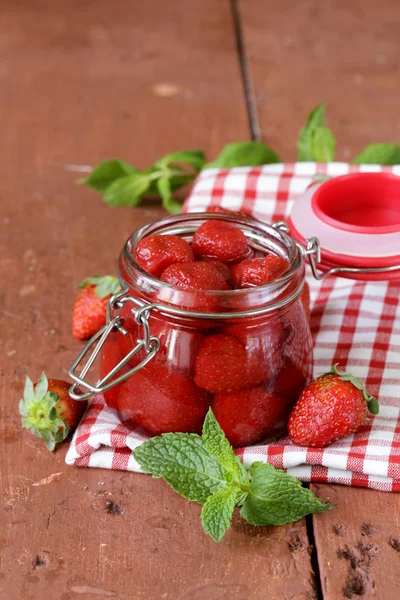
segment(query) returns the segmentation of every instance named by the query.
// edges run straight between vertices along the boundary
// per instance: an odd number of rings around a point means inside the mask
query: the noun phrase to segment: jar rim
[[[185,290],[169,284],[151,275],[141,268],[133,256],[137,243],[146,236],[157,234],[171,234],[183,236],[187,236],[194,232],[202,223],[210,219],[215,220],[227,221],[240,227],[247,239],[256,243],[265,242],[265,246],[259,248],[270,251],[272,246],[276,254],[286,259],[288,263],[288,267],[281,276],[263,285],[242,289],[218,290],[206,290],[202,293],[216,298],[221,297],[240,299],[250,298],[257,294],[263,293],[277,295],[285,289],[304,263],[302,255],[294,239],[281,230],[265,223],[249,217],[233,215],[222,213],[186,213],[166,217],[146,224],[132,233],[125,243],[122,254],[128,274],[132,276],[139,276],[141,284],[145,288],[150,287],[155,291],[159,290],[184,291],[188,296],[198,294],[198,290]],[[128,282],[120,275],[123,284],[130,286]]]

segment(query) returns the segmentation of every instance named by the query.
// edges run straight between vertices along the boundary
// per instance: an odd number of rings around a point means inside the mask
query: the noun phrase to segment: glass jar
[[[109,318],[114,320],[114,325],[102,340],[100,372],[106,403],[153,434],[175,431],[200,433],[205,415],[210,406],[233,446],[244,446],[282,435],[285,431],[288,417],[303,388],[311,378],[313,362],[310,330],[300,296],[304,285],[305,269],[304,259],[294,240],[281,230],[249,218],[232,215],[202,213],[173,216],[149,224],[134,232],[126,243],[119,260],[119,277],[124,291],[112,299]],[[271,252],[286,259],[289,268],[279,278],[265,285],[246,289],[222,291],[188,291],[173,287],[153,277],[139,267],[135,260],[135,247],[145,236],[157,234],[175,234],[190,242],[194,233],[203,222],[211,218],[231,222],[241,229],[247,238],[252,256],[259,256]]]

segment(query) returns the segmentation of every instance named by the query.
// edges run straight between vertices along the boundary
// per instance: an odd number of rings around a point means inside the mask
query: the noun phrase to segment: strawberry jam
[[[103,377],[130,353],[129,359],[115,377],[136,369],[127,379],[105,392],[106,403],[153,434],[175,431],[200,433],[205,416],[210,406],[229,440],[236,447],[246,446],[282,435],[286,430],[288,417],[302,390],[312,376],[312,346],[307,317],[301,300],[305,269],[303,258],[294,241],[273,227],[241,215],[216,213],[211,215],[193,214],[174,216],[145,226],[128,238],[119,262],[121,284],[126,290],[125,298],[113,312],[121,317],[121,330],[115,331],[107,338],[102,350],[101,373]]]

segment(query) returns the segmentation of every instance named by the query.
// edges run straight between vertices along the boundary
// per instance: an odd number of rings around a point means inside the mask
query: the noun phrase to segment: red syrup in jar
[[[173,287],[148,274],[135,261],[135,248],[138,242],[147,236],[178,232],[190,244],[194,232],[208,217],[188,214],[168,218],[146,226],[132,235],[121,254],[119,267],[121,280],[130,289],[127,293],[134,301],[125,302],[118,312],[124,318],[122,326],[127,333],[114,332],[106,341],[102,351],[101,376],[105,375],[144,337],[143,326],[136,323],[134,312],[142,303],[155,303],[147,315],[150,335],[159,339],[160,347],[154,358],[124,382],[105,392],[105,399],[109,405],[153,434],[175,431],[200,433],[205,416],[210,405],[229,440],[235,447],[250,445],[281,435],[285,432],[290,411],[312,374],[312,345],[308,322],[300,297],[304,282],[304,261],[294,242],[268,225],[240,216],[212,215],[212,219],[227,219],[244,233],[249,245],[249,256],[261,258],[272,253],[284,259],[287,269],[268,284],[246,289],[196,290]],[[140,364],[147,354],[143,348],[134,356],[118,375]],[[213,262],[213,257],[197,256],[195,260]],[[211,308],[214,317],[208,316]]]

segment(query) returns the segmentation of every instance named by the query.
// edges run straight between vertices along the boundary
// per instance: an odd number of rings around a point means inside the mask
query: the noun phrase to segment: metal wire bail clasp
[[[148,363],[153,358],[160,348],[160,342],[158,338],[151,335],[148,320],[150,313],[150,308],[146,305],[138,307],[135,299],[127,295],[129,288],[125,288],[109,299],[107,306],[107,324],[95,334],[88,342],[72,364],[68,372],[74,382],[69,391],[70,397],[75,400],[85,400],[97,393],[103,393],[136,373]],[[100,352],[110,333],[117,330],[123,335],[129,335],[123,327],[124,318],[117,312],[113,317],[113,313],[127,303],[133,303],[131,310],[135,320],[142,329],[143,333],[142,339],[137,339],[137,344],[115,367],[94,385],[84,379]],[[125,373],[115,378],[118,372],[142,349],[145,351],[146,355],[140,363]],[[76,374],[76,370],[85,357],[90,351],[90,355],[79,376]],[[78,390],[81,386],[89,391],[83,393]]]

